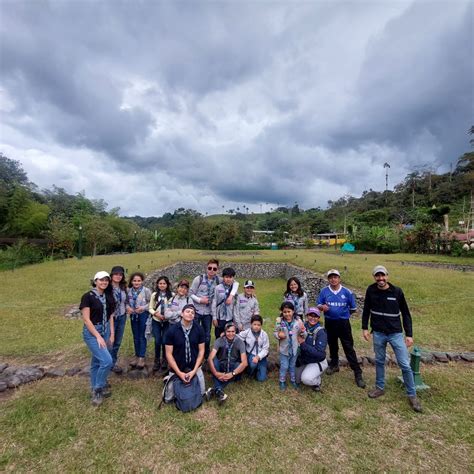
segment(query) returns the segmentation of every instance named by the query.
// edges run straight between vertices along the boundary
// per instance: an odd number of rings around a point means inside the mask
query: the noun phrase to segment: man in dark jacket
[[[362,317],[362,328],[364,340],[369,341],[371,337],[368,329],[369,318],[372,330],[374,350],[376,359],[376,388],[368,392],[369,398],[377,398],[384,395],[386,349],[387,343],[391,345],[402,373],[408,399],[413,411],[422,412],[421,402],[417,399],[413,373],[407,348],[413,345],[412,318],[405,297],[402,290],[388,282],[388,271],[384,266],[378,265],[372,270],[375,282],[367,288]],[[405,333],[405,340],[403,334],[403,329]]]
[[[321,383],[321,375],[327,369],[328,365],[326,358],[327,335],[325,330],[320,324],[320,312],[318,308],[314,307],[309,307],[307,314],[307,321],[305,324],[307,336],[303,336],[298,338],[300,352],[297,360],[296,375],[296,382],[310,386],[316,391],[320,391]]]

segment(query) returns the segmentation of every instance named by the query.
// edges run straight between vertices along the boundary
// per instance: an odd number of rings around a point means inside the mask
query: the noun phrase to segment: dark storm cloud
[[[325,204],[328,199],[383,186],[383,162],[392,162],[391,179],[395,182],[421,162],[448,163],[465,151],[472,112],[472,4],[468,2],[391,2],[380,4],[362,2],[306,3],[236,2],[20,2],[1,3],[0,38],[0,107],[3,96],[2,141],[20,161],[23,155],[42,186],[72,182],[86,161],[93,174],[81,177],[80,188],[115,205],[113,183],[126,179],[130,184],[131,199],[119,204],[126,213],[154,214],[193,205],[202,210],[220,211],[222,203],[251,203],[293,204],[295,200],[306,207]],[[37,161],[53,157],[68,164],[69,180]],[[82,157],[76,165],[68,155]]]

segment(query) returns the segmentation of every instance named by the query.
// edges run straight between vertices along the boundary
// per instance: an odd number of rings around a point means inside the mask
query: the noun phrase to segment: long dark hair
[[[112,276],[115,274],[121,274],[122,276],[122,278],[120,282],[119,281],[119,286],[120,290],[126,291],[127,285],[126,278],[124,273],[120,271],[121,272],[114,272],[110,274],[111,278],[110,286],[114,286],[112,284]]]
[[[168,277],[163,275],[159,277],[158,277],[156,281],[155,288],[158,293],[160,290],[158,286],[159,282],[162,280],[166,282],[167,286],[165,291],[165,295],[167,299],[171,298],[172,296],[172,286]]]
[[[128,287],[131,288],[133,287],[132,283],[133,279],[137,276],[139,276],[142,280],[143,282],[145,279],[145,277],[143,273],[139,272],[136,272],[132,273],[129,279]]]
[[[297,277],[292,277],[288,279],[287,284],[287,288],[285,294],[284,292],[285,297],[286,295],[290,295],[292,292],[290,288],[290,285],[293,280],[298,286],[298,288],[296,292],[299,297],[302,297],[304,294],[300,281]]]

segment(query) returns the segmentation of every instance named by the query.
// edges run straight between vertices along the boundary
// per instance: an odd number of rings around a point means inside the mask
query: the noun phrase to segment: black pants
[[[325,327],[327,334],[328,342],[330,353],[330,359],[329,367],[337,367],[339,363],[338,350],[338,338],[340,340],[349,365],[356,376],[362,374],[362,370],[357,360],[357,356],[354,347],[354,343],[350,323],[348,319],[325,319]]]
[[[228,322],[232,322],[233,321],[218,320],[218,326],[214,328],[215,334],[215,338],[218,339],[222,334],[225,330],[225,327]]]

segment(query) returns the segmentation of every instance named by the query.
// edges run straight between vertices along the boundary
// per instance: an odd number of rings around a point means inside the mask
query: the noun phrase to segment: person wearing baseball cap
[[[366,385],[362,375],[362,369],[358,361],[355,350],[350,321],[350,317],[357,309],[354,294],[348,289],[341,285],[341,277],[340,272],[336,269],[330,269],[327,273],[329,285],[321,290],[317,300],[317,306],[319,310],[324,311],[325,323],[325,328],[327,332],[328,342],[330,354],[330,360],[329,367],[326,372],[329,376],[339,371],[338,340],[340,341],[350,367],[353,370],[356,384],[359,388],[365,388]]]
[[[84,323],[83,332],[83,339],[92,354],[90,372],[92,395],[91,403],[95,406],[99,406],[103,403],[104,397],[110,396],[110,391],[107,390],[107,382],[108,376],[113,365],[112,357],[109,351],[113,344],[114,340],[114,319],[115,303],[110,284],[110,275],[105,271],[99,271],[94,276],[92,285],[92,289],[82,296],[80,306]]]
[[[239,331],[250,329],[252,316],[260,314],[259,303],[255,295],[255,283],[251,280],[246,280],[244,286],[244,294],[238,294],[237,299],[235,315],[235,321]]]
[[[422,412],[422,406],[416,395],[416,389],[408,351],[408,347],[413,346],[412,318],[402,289],[388,282],[388,271],[383,265],[376,265],[372,272],[375,282],[367,287],[362,317],[362,330],[364,339],[369,342],[371,338],[368,328],[369,320],[371,325],[376,364],[376,377],[375,388],[367,393],[370,398],[379,398],[385,394],[385,365],[387,344],[390,344],[395,354],[397,362],[401,370],[408,400],[410,405],[415,412]]]
[[[194,303],[188,294],[189,286],[190,286],[189,281],[185,279],[181,279],[178,283],[177,289],[175,294],[174,294],[165,310],[165,319],[169,322],[170,326],[179,323],[181,319],[181,313],[185,305]]]
[[[328,365],[326,358],[327,335],[325,330],[320,323],[320,310],[316,307],[309,307],[307,311],[305,324],[306,334],[298,336],[299,348],[299,352],[296,370],[296,382],[311,386],[313,390],[319,392],[321,388],[321,375],[327,369]]]

